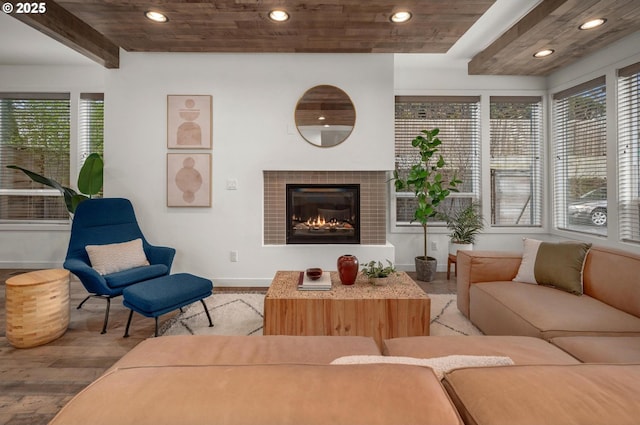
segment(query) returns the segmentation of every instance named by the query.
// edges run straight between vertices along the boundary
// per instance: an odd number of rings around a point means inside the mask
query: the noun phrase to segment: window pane
[[[103,93],[81,93],[80,98],[79,123],[79,136],[78,163],[80,168],[88,156],[93,153],[97,153],[103,157],[104,135],[104,97]],[[102,197],[102,191],[97,196]]]
[[[399,196],[396,200],[396,219],[397,223],[409,224],[413,219],[417,203],[416,199],[411,197],[409,198],[401,198]]]
[[[581,85],[578,90],[568,90],[554,96],[554,174],[555,178],[554,191],[554,204],[556,223],[558,228],[601,235],[607,235],[606,152],[606,91],[604,77]]]
[[[619,71],[618,88],[618,144],[619,166],[619,214],[621,239],[627,241],[640,242],[640,180],[639,176],[640,170],[640,63]]]
[[[69,185],[70,106],[68,94],[34,94],[0,93],[0,221],[13,220],[24,221],[68,221],[69,217],[63,199],[56,190],[34,182],[21,172],[6,168],[7,165],[17,165],[57,181],[65,186]]]
[[[479,97],[408,97],[396,97],[395,124],[395,164],[401,176],[405,176],[411,166],[419,160],[417,149],[411,146],[411,142],[424,129],[440,128],[438,136],[442,142],[438,153],[442,155],[447,164],[443,172],[444,181],[450,180],[455,174],[463,183],[458,186],[459,193],[455,193],[442,203],[438,209],[443,212],[449,212],[461,202],[465,203],[478,199],[480,180],[480,144]],[[415,201],[410,197],[405,199],[404,195],[396,195],[396,223],[404,226],[412,220],[415,209]]]
[[[541,226],[542,206],[542,105],[541,98],[492,97],[490,105],[490,117],[491,195],[491,221],[493,226]]]
[[[102,156],[103,152],[104,136],[104,97],[103,93],[82,93],[80,97],[79,128],[79,142],[80,166],[89,154],[94,153],[98,153]]]

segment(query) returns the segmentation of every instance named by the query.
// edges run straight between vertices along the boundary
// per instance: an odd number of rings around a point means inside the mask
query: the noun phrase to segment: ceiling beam
[[[119,47],[87,24],[53,1],[45,1],[46,7],[46,13],[19,14],[15,13],[11,15],[17,19],[98,63],[106,68],[112,69],[119,68]]]
[[[545,21],[560,7],[565,4],[568,0],[543,0],[540,4],[533,9],[523,18],[485,49],[474,56],[468,64],[468,73],[471,75],[477,75],[487,73],[487,69],[492,68],[491,63],[495,61],[496,56],[503,50],[508,48],[511,44],[515,42],[526,33]]]

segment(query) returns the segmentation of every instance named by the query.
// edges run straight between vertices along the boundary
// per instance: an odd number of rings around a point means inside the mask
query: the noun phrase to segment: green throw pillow
[[[517,276],[512,280],[520,282],[547,285],[578,295],[583,293],[582,273],[587,253],[591,246],[589,243],[573,242],[549,243],[531,239],[524,239],[524,246],[523,259]]]

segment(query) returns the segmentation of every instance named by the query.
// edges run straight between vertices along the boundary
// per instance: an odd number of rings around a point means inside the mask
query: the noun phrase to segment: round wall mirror
[[[295,111],[295,121],[298,131],[307,142],[320,147],[329,147],[337,145],[346,140],[351,133],[355,124],[355,108],[349,96],[339,88],[329,85],[320,85],[307,90],[297,103]]]

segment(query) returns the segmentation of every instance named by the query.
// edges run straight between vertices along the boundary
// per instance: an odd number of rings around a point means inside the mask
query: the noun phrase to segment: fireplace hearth
[[[356,184],[286,184],[286,207],[287,225],[286,244],[360,244],[360,185]]]

